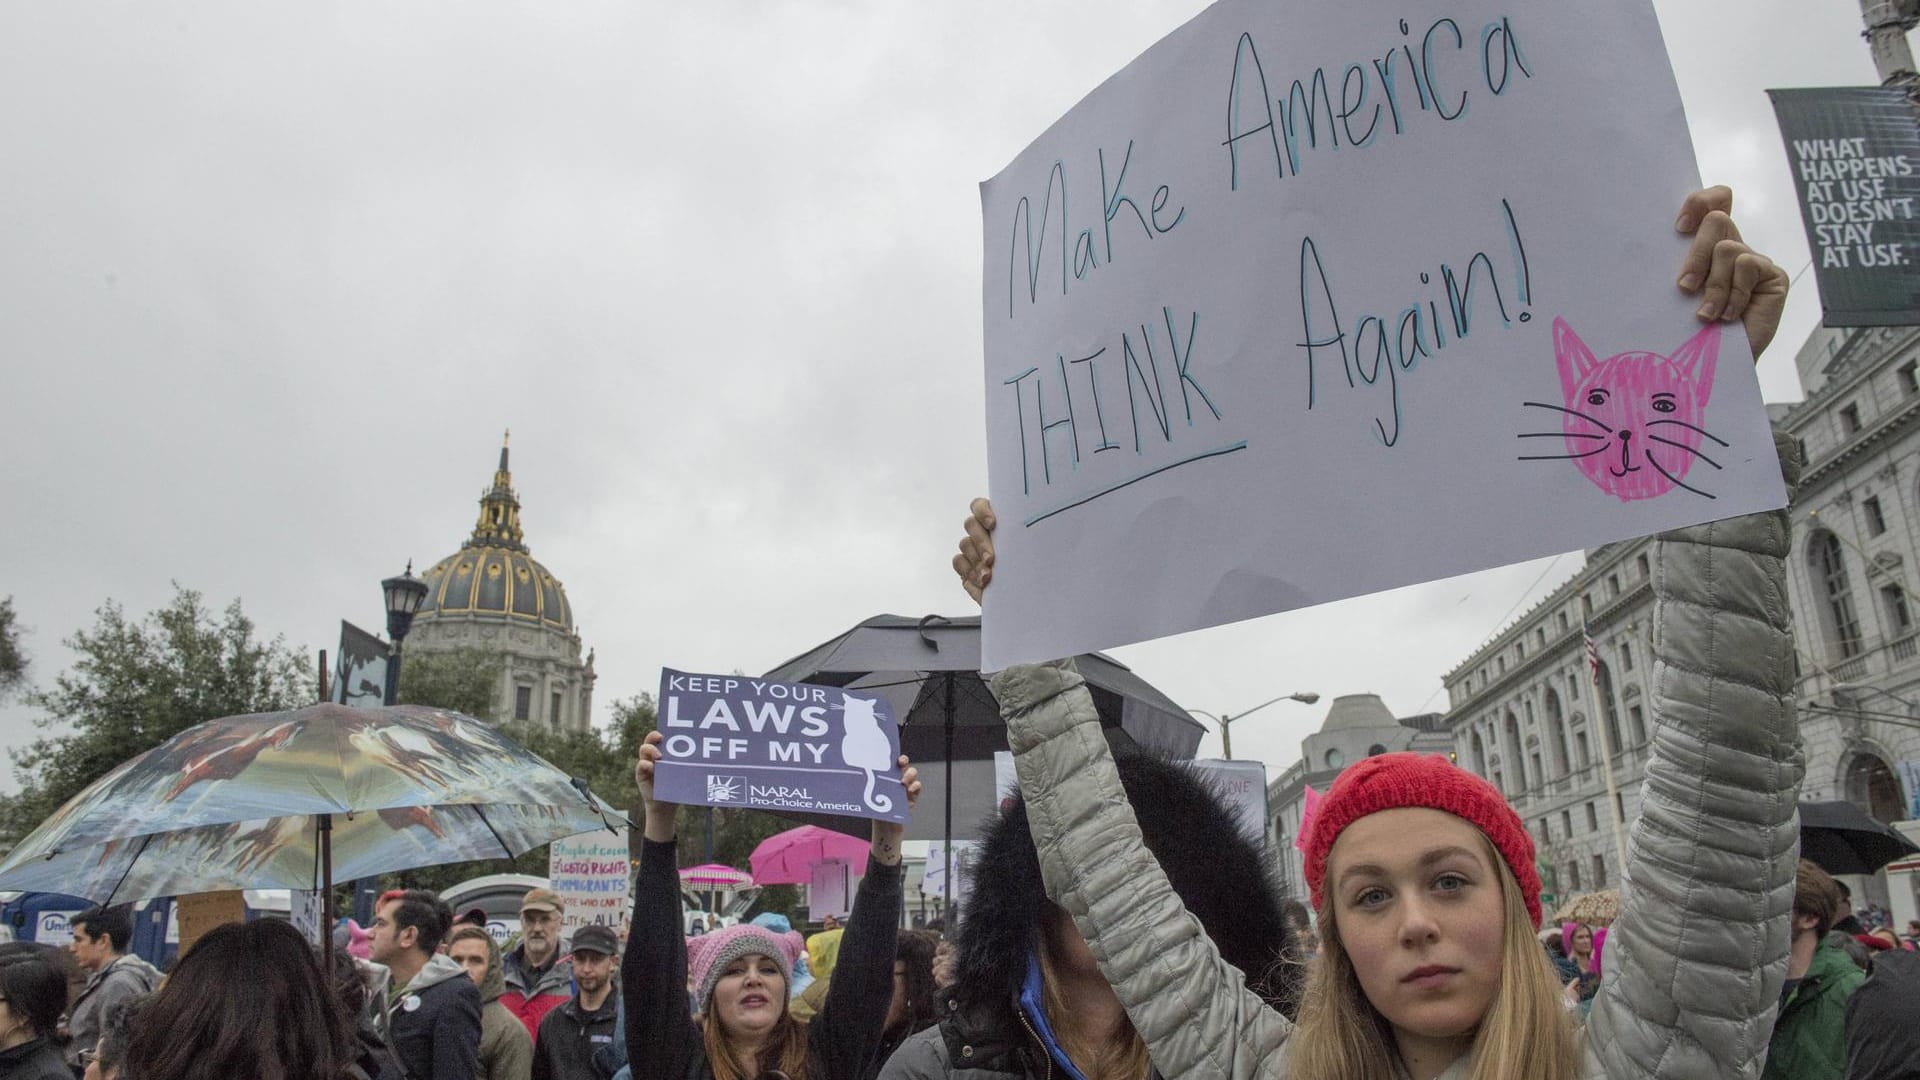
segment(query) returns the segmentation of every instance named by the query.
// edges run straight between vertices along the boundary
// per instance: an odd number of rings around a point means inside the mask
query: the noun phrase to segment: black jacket
[[[596,1066],[596,1052],[613,1042],[619,1011],[618,990],[610,992],[600,1008],[590,1012],[585,1009],[578,994],[560,1006],[549,1011],[542,1020],[536,1037],[531,1080],[603,1080],[605,1075]]]
[[[478,1075],[478,1051],[482,1032],[480,990],[457,963],[437,954],[391,1002],[388,1042],[411,1080],[474,1080]]]
[[[74,1073],[52,1040],[42,1037],[6,1051],[0,1051],[0,1078],[7,1080],[73,1080]]]
[[[702,1032],[690,1016],[687,991],[688,971],[674,843],[644,842],[628,945],[621,969],[629,1066],[634,1080],[712,1080],[713,1073],[705,1054]],[[904,875],[902,866],[886,866],[870,859],[847,925],[825,1005],[808,1025],[808,1063],[811,1080],[858,1080],[882,1043],[885,1018],[892,993],[897,914],[900,908]]]
[[[1880,952],[1874,956],[1870,975],[1849,998],[1845,1023],[1848,1056],[1847,1071],[1848,1080],[1920,1080],[1920,954],[1897,949]]]

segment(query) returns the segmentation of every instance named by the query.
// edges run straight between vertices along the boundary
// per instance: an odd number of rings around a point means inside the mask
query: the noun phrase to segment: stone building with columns
[[[479,516],[470,536],[458,551],[432,564],[422,575],[430,590],[404,643],[408,655],[472,647],[499,656],[502,665],[494,712],[497,719],[534,723],[556,730],[585,730],[590,728],[595,661],[591,650],[582,659],[582,644],[562,582],[529,554],[520,518],[521,507],[509,472],[509,449],[504,439],[492,485],[481,494]]]
[[[1807,751],[1806,801],[1851,801],[1882,822],[1897,823],[1920,840],[1920,618],[1914,595],[1920,569],[1920,326],[1814,331],[1795,357],[1805,401],[1769,407],[1775,424],[1797,439],[1806,466],[1792,512],[1793,549],[1788,569],[1799,669],[1796,704]],[[1449,709],[1443,716],[1405,721],[1423,731],[1398,749],[1434,744],[1499,787],[1533,833],[1547,890],[1563,896],[1619,885],[1621,872],[1611,824],[1617,814],[1624,830],[1637,817],[1652,717],[1652,540],[1643,538],[1589,550],[1581,570],[1442,676]],[[1340,769],[1314,752],[1327,729],[1303,743],[1303,759],[1269,786],[1279,871],[1296,892],[1304,892],[1298,852],[1292,849],[1305,784],[1323,791]],[[1886,903],[1887,882],[1868,878],[1856,897]],[[1594,640],[1598,675],[1589,672],[1582,622]]]
[[[1323,794],[1346,765],[1380,753],[1414,750],[1448,753],[1452,743],[1440,713],[1396,719],[1376,694],[1358,694],[1336,697],[1319,731],[1302,741],[1302,758],[1268,785],[1269,834],[1276,870],[1285,893],[1305,896],[1303,857],[1295,844],[1301,828],[1307,786]]]

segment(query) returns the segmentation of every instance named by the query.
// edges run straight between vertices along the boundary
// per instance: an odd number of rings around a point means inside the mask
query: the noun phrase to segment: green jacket
[[[1806,974],[1786,997],[1773,1031],[1763,1080],[1844,1080],[1847,1063],[1845,1025],[1848,1001],[1867,976],[1844,951],[1821,943]]]

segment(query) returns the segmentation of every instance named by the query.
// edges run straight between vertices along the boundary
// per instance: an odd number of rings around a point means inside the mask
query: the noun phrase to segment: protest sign
[[[1376,1],[1307,5],[1221,0],[1111,77],[983,186],[986,427],[998,557],[984,609],[984,668],[1081,653],[1782,505],[1786,497],[1742,328],[1702,323],[1675,281],[1689,244],[1674,217],[1699,180],[1678,93],[1650,1],[1458,0],[1411,13]]]
[[[669,803],[822,813],[906,822],[907,802],[897,763],[899,742],[896,720],[885,698],[840,689],[730,675],[700,675],[664,669],[660,685],[659,710],[663,757],[655,773],[656,796]]]
[[[244,895],[239,889],[178,896],[174,901],[179,920],[179,940],[180,952],[183,956],[205,934],[218,926],[246,921]]]
[[[1920,322],[1920,128],[1904,92],[1895,86],[1769,90],[1785,142],[1811,251],[1826,326],[1913,325]]]
[[[844,920],[850,916],[852,889],[850,867],[845,859],[826,859],[811,865],[808,893],[809,921],[819,922],[829,915]]]
[[[953,886],[950,901],[956,907],[963,905],[966,897],[971,860],[978,846],[977,842],[961,840],[952,842],[934,841],[929,843],[920,891],[923,896],[949,900],[949,865]]]
[[[549,848],[549,886],[563,900],[562,936],[569,937],[582,926],[599,925],[618,929],[630,922],[632,907],[630,892],[631,872],[627,830],[612,832],[603,829],[554,841]]]

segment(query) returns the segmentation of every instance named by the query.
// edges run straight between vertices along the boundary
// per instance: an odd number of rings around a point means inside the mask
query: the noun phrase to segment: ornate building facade
[[[1799,665],[1798,711],[1809,762],[1802,798],[1807,801],[1850,801],[1889,825],[1920,818],[1920,613],[1914,594],[1920,562],[1920,327],[1814,331],[1795,359],[1806,400],[1769,409],[1776,424],[1798,440],[1806,467],[1792,513],[1794,549],[1788,572]],[[1612,832],[1615,813],[1626,828],[1637,818],[1652,718],[1652,540],[1643,538],[1590,550],[1581,571],[1443,675],[1450,710],[1434,724],[1457,762],[1494,782],[1532,831],[1548,891],[1566,895],[1619,885],[1621,869]],[[1283,872],[1300,878],[1289,830],[1299,829],[1299,789],[1307,782],[1322,790],[1338,774],[1303,744],[1304,759],[1269,788]],[[1590,674],[1583,643],[1582,621],[1590,628],[1599,662],[1597,678]],[[1861,900],[1887,901],[1885,881],[1868,880]]]
[[[562,583],[529,553],[520,521],[520,504],[511,482],[508,447],[504,439],[492,485],[481,495],[478,521],[460,550],[436,562],[422,574],[430,589],[405,644],[409,654],[475,648],[500,656],[502,669],[494,713],[498,719],[536,723],[558,730],[585,730],[590,727],[595,659],[590,650],[582,660],[582,645]]]

